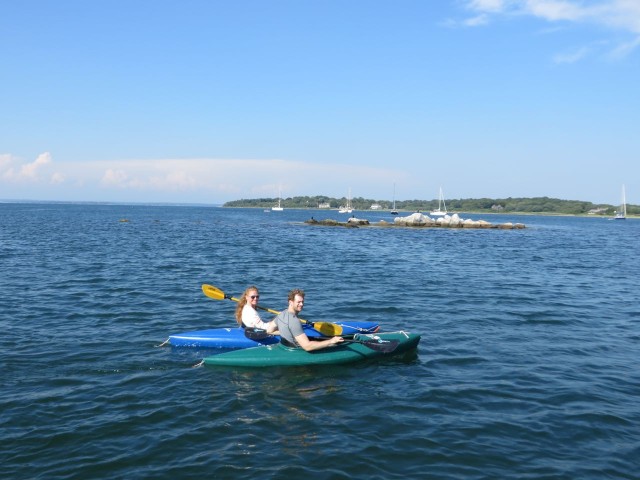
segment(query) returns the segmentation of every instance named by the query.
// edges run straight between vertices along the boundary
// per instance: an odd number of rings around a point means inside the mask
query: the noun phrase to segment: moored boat
[[[621,208],[617,211],[615,213],[614,219],[617,220],[622,220],[626,219],[626,201],[625,188],[623,184],[622,189],[622,199],[620,207]]]
[[[280,340],[280,336],[270,336],[266,338],[257,340],[246,337],[244,328],[238,327],[232,327],[230,328],[220,328],[192,331],[170,335],[168,341],[170,345],[178,347],[201,347],[210,348],[241,349],[264,345],[277,344]],[[338,322],[335,324],[342,328],[341,336],[348,336],[360,333],[375,333],[379,328],[379,324],[372,322],[365,322],[348,321],[344,322]],[[309,337],[318,337],[324,335],[316,330],[309,323],[302,326],[304,331]]]
[[[396,208],[395,197],[395,184],[394,182],[393,197],[393,204],[392,209],[390,213],[393,215],[398,215],[398,212]]]
[[[338,212],[341,213],[352,213],[353,211],[353,207],[351,203],[351,189],[349,189],[349,194],[347,198],[346,205],[342,206],[340,206]]]
[[[279,191],[278,201],[277,205],[272,207],[271,210],[274,211],[283,211],[284,209],[281,205],[281,199],[282,201],[281,195],[281,191]]]
[[[309,352],[299,348],[289,348],[280,343],[227,352],[209,356],[203,359],[204,365],[260,368],[269,367],[349,364],[367,359],[392,356],[410,351],[416,348],[420,340],[420,335],[406,332],[390,332],[371,334],[355,334],[352,341],[348,340],[335,346]]]
[[[442,187],[440,187],[439,196],[439,201],[437,210],[434,210],[430,211],[430,216],[435,217],[442,217],[447,215],[447,212],[446,205],[442,189]]]

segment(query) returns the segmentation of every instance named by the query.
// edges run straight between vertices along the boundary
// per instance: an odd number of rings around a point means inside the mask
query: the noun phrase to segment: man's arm
[[[300,347],[307,351],[311,351],[318,350],[332,346],[345,340],[342,337],[336,336],[329,339],[316,341],[311,341],[306,334],[302,333],[302,334],[296,336],[295,338]]]

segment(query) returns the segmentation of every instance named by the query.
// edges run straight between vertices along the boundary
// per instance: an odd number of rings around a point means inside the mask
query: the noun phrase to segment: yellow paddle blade
[[[208,297],[211,298],[218,300],[223,300],[225,299],[225,295],[222,291],[212,285],[204,284],[202,286],[203,293]]]
[[[321,333],[326,336],[337,336],[342,334],[343,330],[341,326],[331,323],[325,322],[313,322],[313,328]]]

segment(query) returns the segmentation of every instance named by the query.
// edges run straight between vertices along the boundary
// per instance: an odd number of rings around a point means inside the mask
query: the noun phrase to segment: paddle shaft
[[[264,329],[259,328],[255,327],[245,327],[244,332],[246,337],[255,340],[261,340],[275,335],[269,333]],[[322,337],[308,336],[309,340],[323,340],[332,338],[331,336],[327,337],[327,336]],[[353,339],[354,334],[348,334],[344,335],[339,335],[346,340],[350,340]]]
[[[397,347],[399,343],[397,340],[378,340],[372,339],[366,340],[348,339],[344,339],[343,342],[338,343],[333,346],[337,346],[343,344],[353,343],[360,344],[366,347],[379,352],[384,353],[390,353],[394,351]],[[333,337],[310,337],[310,340],[325,340]]]

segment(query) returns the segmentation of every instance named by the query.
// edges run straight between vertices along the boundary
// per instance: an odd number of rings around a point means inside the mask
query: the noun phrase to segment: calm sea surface
[[[290,479],[640,479],[640,254],[640,221],[566,217],[461,215],[494,223],[522,222],[525,230],[402,229],[313,227],[300,223],[310,217],[346,219],[335,211],[229,209],[201,207],[37,204],[0,204],[0,479]],[[285,309],[288,289],[301,286],[307,293],[304,317],[311,320],[373,320],[388,331],[402,329],[423,334],[415,357],[341,367],[246,370],[194,366],[212,351],[158,346],[172,333],[233,325],[234,302],[210,300],[200,290],[204,282],[237,296],[251,283],[260,286],[263,307]],[[354,212],[360,218],[392,220],[388,212]]]

